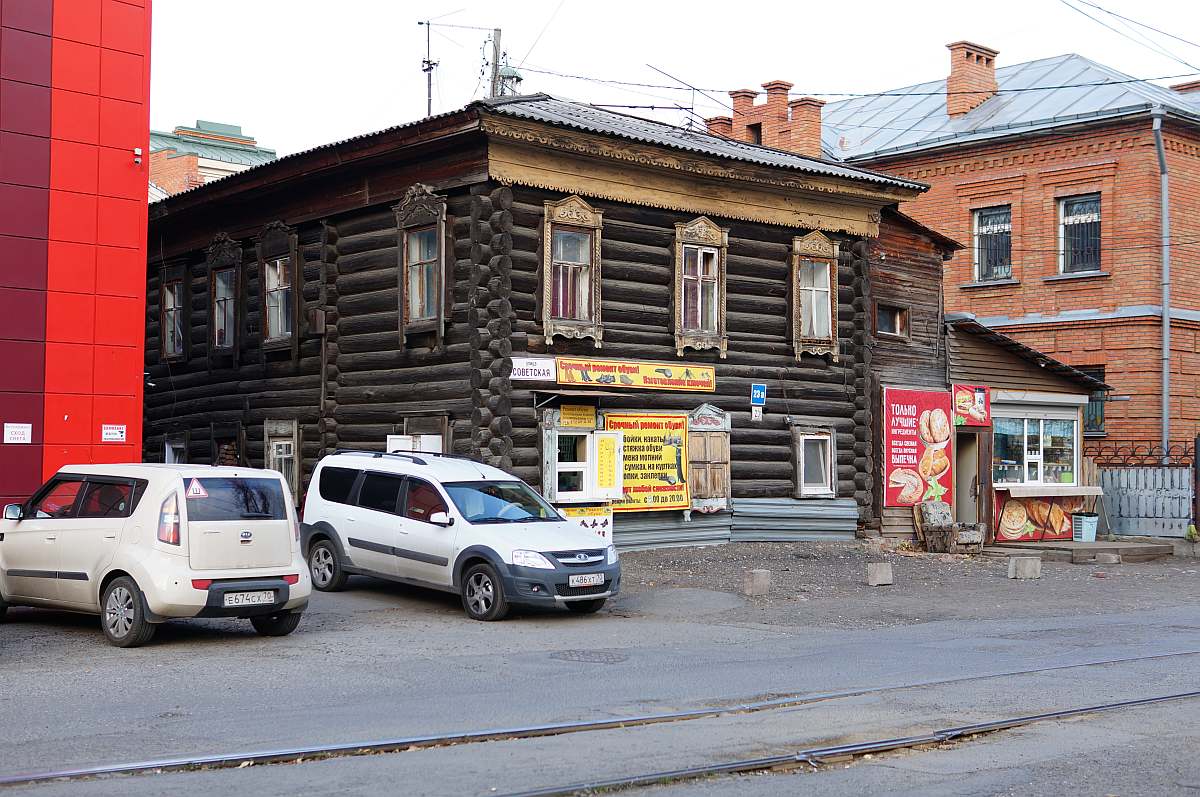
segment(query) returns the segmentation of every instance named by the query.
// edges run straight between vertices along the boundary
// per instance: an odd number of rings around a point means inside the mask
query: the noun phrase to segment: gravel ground
[[[698,597],[714,593],[708,603],[719,621],[826,627],[882,627],[941,620],[998,619],[1012,616],[1049,617],[1090,612],[1108,613],[1157,608],[1200,600],[1200,560],[1170,557],[1147,563],[1099,566],[1044,562],[1040,580],[1020,581],[1007,579],[1007,561],[1001,558],[891,551],[850,543],[740,543],[708,547],[672,548],[622,554],[622,596],[615,610],[633,614],[652,612],[657,599],[663,599],[674,590],[694,591]],[[771,589],[767,596],[746,597],[741,594],[745,571],[761,568],[772,571]],[[895,584],[873,588],[866,584],[866,564],[879,561],[892,562]]]

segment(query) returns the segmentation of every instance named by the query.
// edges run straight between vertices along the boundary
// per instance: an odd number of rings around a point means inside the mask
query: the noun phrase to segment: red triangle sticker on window
[[[209,494],[197,478],[193,478],[188,485],[186,492],[186,497],[190,499],[195,498],[208,498]]]

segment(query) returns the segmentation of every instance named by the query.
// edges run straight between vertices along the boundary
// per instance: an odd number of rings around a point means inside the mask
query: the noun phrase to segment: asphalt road
[[[107,647],[91,618],[15,609],[0,630],[0,775],[161,757],[344,742],[625,715],[737,702],[765,696],[887,686],[1122,658],[1200,650],[1200,613],[1190,600],[1154,609],[1074,611],[1054,617],[948,620],[885,628],[783,626],[724,619],[742,600],[726,593],[681,588],[631,596],[595,617],[530,612],[499,625],[469,622],[451,597],[356,579],[345,594],[317,595],[297,634],[284,639],[259,639],[244,622],[218,621],[167,624],[152,645],[130,652]],[[35,794],[155,794],[200,788],[261,794],[375,793],[402,783],[404,794],[492,794],[776,752],[833,740],[868,739],[981,720],[1200,688],[1200,654],[875,693],[783,710],[675,724],[236,770],[151,775],[21,788]],[[812,783],[831,793],[1195,793],[1200,700],[1006,732],[944,751],[903,754],[809,774],[732,778],[666,787],[679,793],[787,794]],[[1106,761],[1146,789],[1096,791]]]

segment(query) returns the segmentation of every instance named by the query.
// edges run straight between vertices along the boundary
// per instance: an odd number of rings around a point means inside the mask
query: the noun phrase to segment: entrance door
[[[982,491],[981,454],[980,435],[973,431],[958,431],[955,442],[955,497],[954,504],[955,518],[957,522],[976,523],[980,521],[982,515],[980,501]]]

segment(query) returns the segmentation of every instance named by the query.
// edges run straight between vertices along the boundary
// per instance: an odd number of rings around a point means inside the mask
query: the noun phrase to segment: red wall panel
[[[8,80],[0,80],[0,129],[45,137],[49,134],[50,120],[50,102],[51,96],[49,87]]]
[[[140,299],[100,295],[96,296],[95,343],[102,344],[141,347],[144,336],[145,316],[144,302]]]
[[[20,289],[0,289],[0,338],[13,340],[42,341],[45,335],[46,308],[39,291]]]
[[[99,47],[72,41],[56,40],[53,48],[52,69],[52,87],[95,95],[100,93],[101,51]]]
[[[98,149],[95,145],[55,139],[51,143],[51,152],[50,175],[52,183],[56,189],[87,194],[97,194],[98,182]]]
[[[47,393],[45,397],[44,430],[44,439],[47,444],[85,445],[91,442],[92,414],[93,399],[92,395],[54,394]]]
[[[41,393],[44,386],[44,344],[39,342],[8,340],[0,340],[0,363],[4,364],[0,371],[0,391]]]
[[[46,288],[47,241],[43,238],[20,237],[0,235],[0,287],[12,287],[42,289]]]
[[[5,27],[0,29],[0,77],[31,84],[49,86],[49,68],[51,57],[51,38],[46,35]]]
[[[85,293],[93,293],[96,289],[96,271],[97,249],[94,245],[59,241],[49,241],[46,261],[46,284],[49,289],[55,291]]]
[[[51,128],[51,135],[54,139],[94,144],[99,142],[100,112],[100,98],[95,95],[85,94],[62,89],[52,89]]]
[[[94,366],[93,347],[87,344],[47,342],[45,346],[45,392],[51,393],[71,394],[82,391],[91,392],[94,388]]]
[[[10,132],[0,132],[0,182],[42,188],[48,188],[50,177],[50,140],[44,137],[34,136]]]
[[[101,11],[101,0],[53,0],[53,34],[56,39],[73,41],[96,45],[100,45]]]
[[[49,236],[52,240],[73,241],[83,243],[96,243],[96,217],[97,197],[93,194],[85,194],[54,190],[50,191]]]
[[[51,27],[52,15],[50,4],[43,0],[4,0],[0,7],[0,23],[3,27],[39,33],[47,36],[51,34]]]
[[[145,290],[145,257],[140,250],[116,247],[97,246],[97,274],[103,276],[97,280],[97,292],[107,295],[122,296],[137,298],[140,303]]]
[[[45,340],[49,342],[84,343],[94,343],[96,320],[96,298],[94,294],[49,291],[46,295],[46,329]]]

